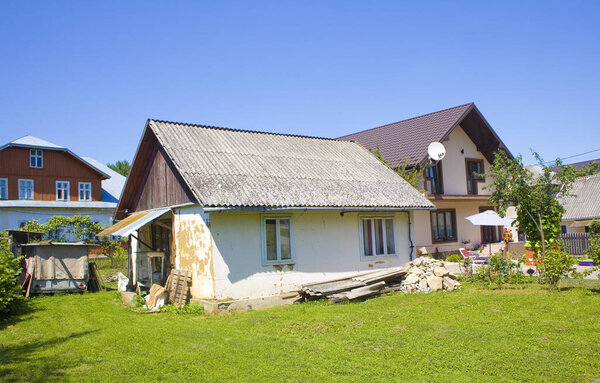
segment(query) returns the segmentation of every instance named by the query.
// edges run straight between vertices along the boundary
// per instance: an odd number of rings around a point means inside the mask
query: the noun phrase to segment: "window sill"
[[[296,260],[285,260],[281,261],[263,261],[261,265],[265,267],[272,266],[289,265],[297,263],[294,261]]]
[[[458,240],[456,239],[451,239],[449,240],[445,240],[437,241],[433,240],[432,243],[433,244],[439,244],[454,243],[458,243]]]
[[[389,254],[387,255],[377,255],[369,256],[361,255],[361,261],[366,261],[366,262],[374,260],[382,259],[386,259],[397,258],[398,256],[398,254]]]

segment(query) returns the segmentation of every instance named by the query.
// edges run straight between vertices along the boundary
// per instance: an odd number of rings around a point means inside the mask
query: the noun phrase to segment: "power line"
[[[596,152],[600,152],[600,149],[597,149],[593,150],[578,154],[565,157],[559,157],[560,160],[563,161],[567,159],[572,159],[570,158],[578,157]],[[545,164],[549,164],[555,162],[553,161],[547,161],[543,163]]]
[[[581,156],[592,153],[600,151],[600,149],[595,149],[597,150],[593,150],[579,154],[574,155],[562,158],[560,159],[563,160],[568,159]]]

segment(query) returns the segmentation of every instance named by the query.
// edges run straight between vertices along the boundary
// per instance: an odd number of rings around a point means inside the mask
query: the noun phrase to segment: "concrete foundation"
[[[299,296],[295,291],[290,293],[256,298],[218,301],[214,300],[192,299],[191,302],[195,302],[203,305],[205,312],[209,314],[213,314],[222,311],[239,311],[264,309],[273,307],[289,305],[295,302]]]

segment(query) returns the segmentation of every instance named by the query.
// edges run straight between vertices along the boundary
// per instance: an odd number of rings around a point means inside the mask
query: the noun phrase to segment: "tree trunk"
[[[541,238],[541,264],[544,265],[545,252],[546,252],[545,238],[544,233],[542,219],[541,213],[538,213],[539,223]],[[543,267],[542,265],[543,269],[544,271],[544,266]],[[539,270],[539,265],[538,268]]]

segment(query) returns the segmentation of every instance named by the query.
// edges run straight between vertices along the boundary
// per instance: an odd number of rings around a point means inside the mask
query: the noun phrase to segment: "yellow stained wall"
[[[192,277],[191,296],[195,298],[202,298],[209,299],[215,297],[215,276],[213,250],[213,242],[209,228],[207,224],[208,215],[203,213],[202,209],[198,206],[187,208],[175,209],[173,213],[173,242],[176,268],[192,272]]]

